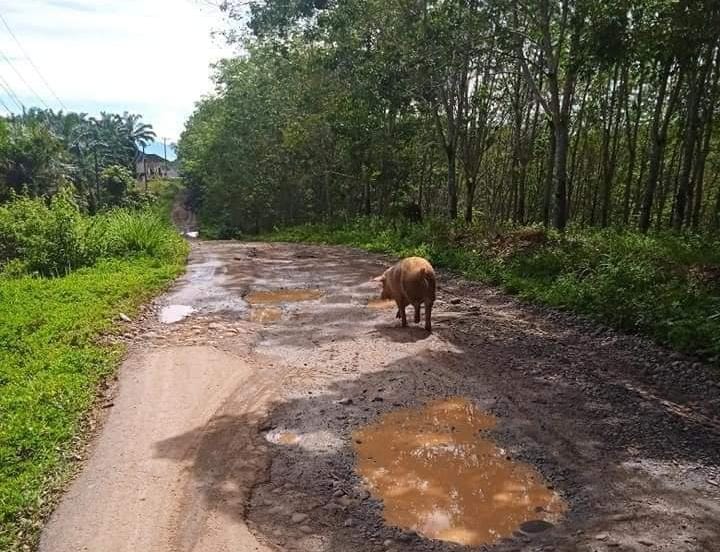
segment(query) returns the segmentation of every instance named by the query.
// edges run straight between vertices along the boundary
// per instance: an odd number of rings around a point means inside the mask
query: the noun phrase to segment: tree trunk
[[[448,217],[453,221],[457,219],[458,211],[457,180],[457,175],[456,152],[454,147],[452,148],[446,148],[448,164],[447,191],[448,189]]]
[[[644,72],[642,72],[640,78],[638,90],[637,102],[635,108],[635,117],[633,121],[630,116],[630,109],[628,104],[629,94],[626,97],[626,130],[628,149],[628,160],[626,184],[623,203],[623,223],[627,226],[630,216],[630,202],[635,170],[637,151],[637,142],[640,119],[642,111],[642,98],[644,82]]]
[[[704,191],[704,182],[706,162],[711,148],[714,123],[714,117],[715,103],[718,95],[720,83],[720,48],[716,47],[714,70],[710,94],[706,104],[703,119],[704,134],[702,138],[702,143],[698,147],[698,154],[695,166],[695,173],[694,178],[696,191],[691,223],[693,231],[698,231],[702,215],[702,206]]]
[[[543,214],[543,223],[546,228],[550,225],[551,203],[556,160],[556,147],[557,139],[554,125],[550,122],[550,128],[547,161],[545,176],[544,191]]]
[[[474,198],[476,187],[476,180],[467,180],[466,185],[466,194],[465,217],[465,221],[467,224],[471,224],[473,219],[473,212]]]
[[[553,220],[555,228],[561,231],[565,230],[567,223],[567,165],[569,138],[569,133],[567,121],[563,116],[555,128],[556,142],[555,181],[555,208]]]
[[[651,147],[647,179],[640,213],[639,230],[644,233],[648,231],[651,223],[651,213],[658,182],[667,134],[667,129],[674,106],[674,101],[670,99],[663,118],[663,112],[672,63],[670,58],[663,63],[650,135]],[[675,98],[678,94],[682,79],[678,78],[675,91]]]
[[[701,69],[699,77],[697,73],[697,68],[693,67],[690,74],[690,89],[687,104],[686,126],[684,135],[682,163],[675,204],[673,223],[673,228],[677,231],[681,230],[686,218],[686,209],[691,200],[692,191],[690,187],[690,180],[695,149],[697,142],[699,103],[701,92],[705,78],[705,69]]]

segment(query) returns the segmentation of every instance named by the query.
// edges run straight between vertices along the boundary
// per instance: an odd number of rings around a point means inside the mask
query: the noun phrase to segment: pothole
[[[306,301],[320,298],[323,294],[322,291],[309,289],[283,289],[285,290],[254,291],[248,294],[244,299],[252,305],[265,304],[280,304],[284,303]]]
[[[282,310],[278,307],[256,307],[251,310],[250,315],[250,320],[256,323],[265,324],[274,322],[280,319],[282,315]]]
[[[493,543],[527,526],[549,528],[561,518],[567,507],[564,501],[546,485],[541,474],[528,464],[511,460],[502,449],[482,433],[496,424],[495,418],[478,410],[467,400],[459,398],[432,402],[423,408],[397,410],[382,416],[379,421],[355,432],[352,437],[358,458],[357,467],[375,497],[383,501],[385,519],[388,524],[413,531],[427,538],[438,539],[465,545],[477,545]]]
[[[193,307],[186,305],[172,304],[174,305],[169,305],[162,308],[158,316],[161,323],[166,324],[171,324],[180,321],[196,311]]]

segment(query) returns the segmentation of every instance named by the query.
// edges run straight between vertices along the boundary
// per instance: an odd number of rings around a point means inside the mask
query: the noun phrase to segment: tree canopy
[[[121,199],[118,186],[127,188],[127,181],[135,174],[135,162],[142,148],[154,140],[155,136],[151,125],[143,123],[139,115],[127,113],[119,114],[101,113],[99,117],[89,117],[84,113],[62,112],[32,108],[24,113],[0,120],[0,202],[9,198],[11,193],[27,193],[34,197],[51,196],[65,183],[73,184],[84,206],[92,212],[103,206],[117,204]],[[108,181],[105,173],[110,169],[114,177]],[[104,182],[115,182],[114,187],[103,186]]]
[[[224,233],[247,232],[275,225],[369,214],[388,215],[409,204],[419,207],[423,214],[496,224],[507,222],[552,224],[562,230],[567,224],[710,230],[720,225],[720,195],[717,118],[720,71],[720,8],[716,2],[680,0],[551,1],[469,0],[291,0],[245,3],[229,1],[224,5],[230,18],[236,19],[245,54],[217,65],[215,94],[200,101],[178,145],[182,165],[204,217]]]

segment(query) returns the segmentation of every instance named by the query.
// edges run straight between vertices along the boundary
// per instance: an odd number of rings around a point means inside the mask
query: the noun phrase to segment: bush
[[[125,167],[118,165],[111,165],[103,170],[100,176],[101,187],[104,192],[104,205],[114,207],[121,206],[129,188],[134,184],[135,180],[129,170]]]
[[[119,209],[93,217],[83,214],[74,200],[71,189],[60,190],[48,205],[44,200],[16,196],[7,204],[0,207],[0,272],[17,275],[23,273],[51,276],[63,275],[83,266],[91,266],[101,259],[144,255],[173,260],[186,251],[186,244],[162,217],[149,209],[137,211]]]
[[[18,261],[24,264],[27,271],[44,275],[60,275],[93,262],[93,252],[88,249],[87,236],[90,225],[88,219],[81,214],[69,190],[65,188],[53,198],[49,206],[40,199],[33,199],[21,197],[16,198],[6,205],[0,207],[0,267],[11,261]]]
[[[100,239],[105,249],[105,255],[113,257],[125,257],[135,255],[146,255],[152,257],[164,259],[172,259],[183,253],[186,247],[185,243],[162,217],[153,211],[146,209],[141,211],[117,210],[106,215],[104,221],[101,225],[102,231]]]

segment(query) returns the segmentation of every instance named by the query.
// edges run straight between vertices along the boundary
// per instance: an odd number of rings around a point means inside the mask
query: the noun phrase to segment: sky
[[[26,107],[47,105],[57,110],[61,107],[53,92],[69,110],[96,115],[101,111],[138,113],[153,126],[159,138],[166,137],[170,143],[178,139],[185,121],[202,95],[212,91],[210,63],[233,53],[220,37],[213,38],[212,33],[222,29],[223,19],[210,0],[1,0],[0,12],[20,44],[20,47],[0,20],[0,100],[16,113],[20,109],[2,86],[9,87]],[[160,139],[152,151],[162,154],[162,144]],[[33,68],[34,63],[42,77]],[[1,103],[0,112],[6,112]]]

